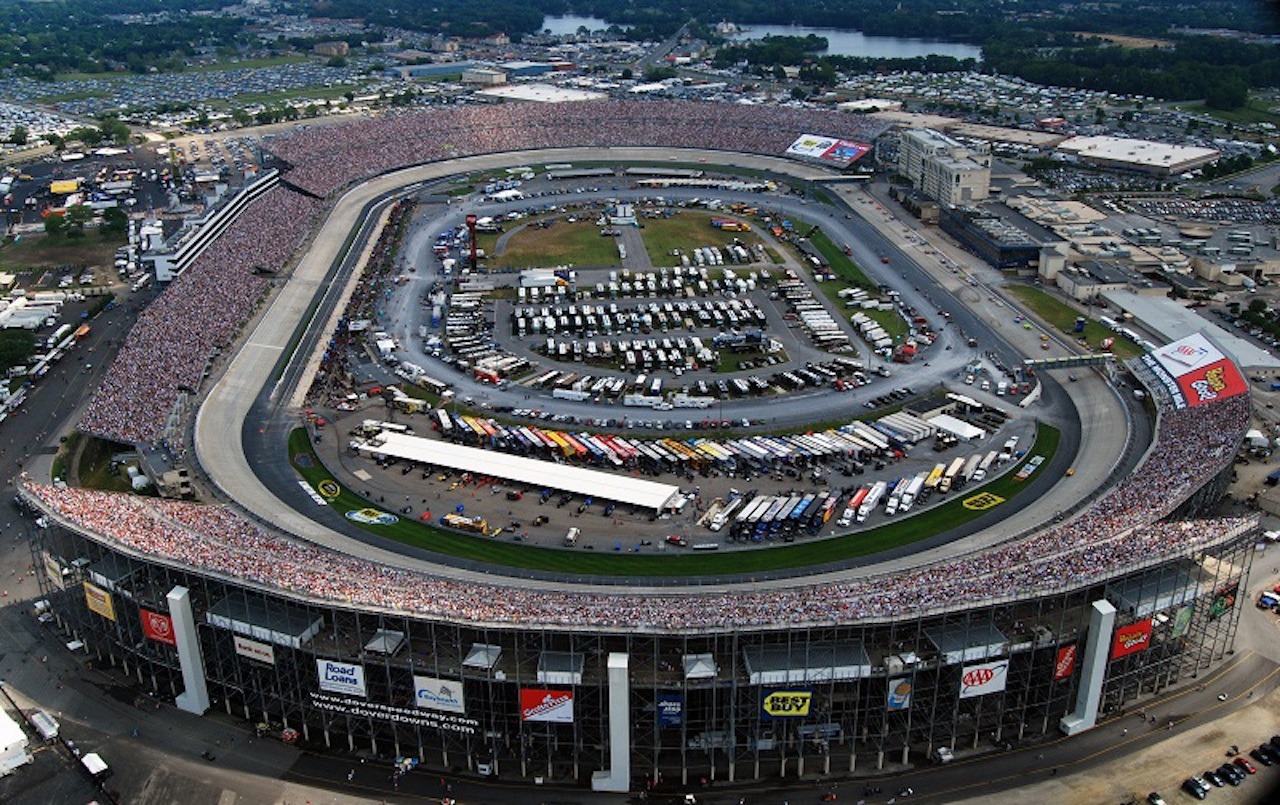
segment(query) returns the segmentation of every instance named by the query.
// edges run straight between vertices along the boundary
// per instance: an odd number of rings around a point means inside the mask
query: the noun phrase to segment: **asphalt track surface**
[[[299,488],[285,446],[289,431],[299,423],[294,391],[309,380],[308,361],[294,359],[294,347],[323,342],[334,315],[339,315],[346,282],[386,206],[394,199],[446,176],[549,161],[700,161],[768,171],[806,181],[830,179],[832,174],[788,160],[711,151],[672,152],[664,149],[620,148],[531,151],[481,156],[414,167],[377,177],[345,193],[316,231],[296,267],[231,361],[198,412],[194,432],[195,451],[203,470],[223,494],[243,510],[272,527],[336,551],[381,563],[473,583],[517,583],[524,589],[615,591],[624,583],[628,592],[699,593],[699,585],[713,584],[717,591],[795,586],[795,578],[681,581],[678,587],[615,579],[545,577],[498,566],[456,566],[450,557],[438,557],[373,537],[352,527],[329,509],[321,510]],[[1017,500],[1034,500],[1016,511],[996,510],[971,526],[981,530],[958,542],[956,534],[943,534],[901,552],[879,555],[873,564],[805,574],[805,585],[870,574],[890,573],[985,548],[1048,522],[1115,476],[1130,426],[1122,400],[1096,372],[1080,371],[1079,382],[1059,385],[1046,377],[1046,418],[1062,423],[1084,422],[1085,428],[1067,424],[1058,454]],[[1014,365],[1038,348],[1039,333],[1011,327],[995,331],[987,322],[1010,316],[1010,310],[989,284],[969,285],[940,269],[929,271],[928,261],[905,258],[893,233],[869,218],[835,219],[815,205],[804,213],[847,231],[861,265],[877,262],[874,253],[892,254],[905,291],[919,286],[924,293],[937,284],[975,310],[953,306],[953,325],[968,332],[987,333],[1004,363]],[[1076,476],[1060,484],[1064,469],[1078,462]]]

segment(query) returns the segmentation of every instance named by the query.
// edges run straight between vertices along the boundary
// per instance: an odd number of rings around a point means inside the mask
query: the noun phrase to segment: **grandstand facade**
[[[112,667],[163,698],[180,694],[185,684],[177,649],[148,630],[148,618],[166,611],[166,594],[176,586],[189,590],[211,706],[249,722],[294,728],[312,745],[418,757],[432,766],[474,768],[493,757],[502,776],[582,779],[611,765],[610,658],[627,655],[628,750],[632,779],[752,779],[804,773],[872,773],[888,764],[925,762],[936,749],[987,750],[1055,734],[1077,705],[1094,601],[1108,601],[1117,611],[1115,631],[1097,637],[1108,652],[1098,718],[1114,716],[1129,703],[1194,677],[1224,657],[1233,646],[1257,524],[1232,525],[1187,554],[1125,569],[1099,582],[1037,596],[1013,591],[983,606],[894,618],[791,628],[783,611],[773,629],[715,629],[682,635],[625,630],[483,626],[322,602],[128,553],[97,536],[57,525],[35,530],[32,546],[44,594],[62,630],[82,641],[101,667]],[[359,683],[336,689],[325,684],[317,668],[333,662],[358,670]],[[529,702],[556,696],[560,708],[540,716]],[[421,688],[447,688],[446,703],[420,697]],[[1146,636],[1137,649],[1120,647],[1126,630]],[[700,601],[671,599],[671,606],[702,607]]]

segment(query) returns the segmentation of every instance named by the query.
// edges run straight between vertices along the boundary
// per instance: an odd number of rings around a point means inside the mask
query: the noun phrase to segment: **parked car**
[[[1245,757],[1236,757],[1233,761],[1235,765],[1246,773],[1250,775],[1256,774],[1257,770]]]

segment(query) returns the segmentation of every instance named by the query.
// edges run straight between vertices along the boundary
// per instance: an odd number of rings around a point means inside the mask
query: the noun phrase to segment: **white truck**
[[[886,492],[888,484],[884,481],[878,481],[873,486],[871,490],[863,501],[858,510],[856,520],[859,523],[865,522],[869,516]]]
[[[910,510],[914,504],[916,499],[924,485],[929,473],[920,473],[911,480],[906,490],[903,494],[898,510],[904,513]]]

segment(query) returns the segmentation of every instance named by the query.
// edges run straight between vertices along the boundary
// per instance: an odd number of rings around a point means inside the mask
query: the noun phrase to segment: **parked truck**
[[[860,523],[865,522],[885,494],[888,484],[884,481],[879,481],[874,484],[858,509],[856,520]]]

